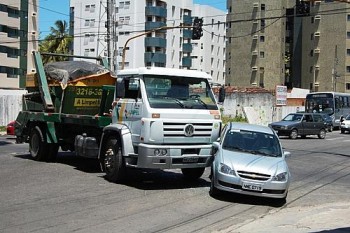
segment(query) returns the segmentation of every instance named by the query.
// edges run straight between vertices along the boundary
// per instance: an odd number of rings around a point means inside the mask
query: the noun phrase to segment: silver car
[[[285,201],[287,195],[290,182],[290,173],[285,158],[291,154],[283,150],[278,137],[271,127],[242,123],[233,122],[226,125],[223,130],[220,142],[213,142],[212,153],[214,156],[211,173],[211,178],[210,195],[214,196],[221,191],[225,191],[249,195],[274,198],[278,198]]]

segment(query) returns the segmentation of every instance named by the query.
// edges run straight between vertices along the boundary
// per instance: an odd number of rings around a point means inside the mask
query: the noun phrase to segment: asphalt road
[[[199,181],[191,183],[184,181],[181,172],[176,170],[159,171],[135,170],[130,174],[129,181],[125,184],[115,184],[107,181],[95,160],[80,158],[71,153],[60,152],[56,163],[49,163],[33,161],[28,152],[28,144],[15,144],[14,139],[0,135],[0,232],[150,232],[314,232],[330,230],[334,232],[350,231],[349,211],[350,195],[350,134],[340,134],[338,130],[328,134],[325,140],[309,137],[305,139],[292,140],[281,137],[282,145],[293,154],[287,159],[292,175],[292,181],[287,200],[284,205],[269,199],[235,195],[227,193],[215,198],[209,197],[209,168]]]

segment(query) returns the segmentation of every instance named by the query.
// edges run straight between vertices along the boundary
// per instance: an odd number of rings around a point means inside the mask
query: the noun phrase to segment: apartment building
[[[125,50],[124,61],[124,68],[132,68],[144,66],[152,66],[202,70],[213,75],[215,82],[224,83],[225,68],[223,69],[225,57],[225,24],[220,22],[224,22],[226,13],[211,7],[194,4],[192,0],[145,0],[115,1],[112,8],[107,6],[107,1],[87,0],[71,0],[71,32],[74,36],[74,54],[78,55],[101,56],[109,56],[111,62],[115,64],[115,69],[122,69],[123,57],[123,50]],[[194,16],[203,17],[203,26],[204,30],[203,37],[199,40],[192,40],[192,33],[190,28]],[[160,27],[176,27],[171,29],[158,30],[130,40],[128,39]],[[107,22],[107,8],[113,14],[112,21]],[[219,39],[214,40],[214,35],[220,35]],[[108,26],[111,30],[107,34]]]
[[[37,0],[0,0],[0,19],[1,17],[0,26],[0,88],[23,88],[25,85],[25,76],[27,72],[34,72],[35,68],[32,56],[29,56],[32,50],[38,50],[38,13]]]
[[[259,86],[268,89],[274,89],[276,84],[284,84],[285,74],[285,54],[286,18],[282,17],[285,13],[287,8],[287,1],[283,0],[231,0],[227,2],[228,13],[227,16],[227,25],[226,66],[226,84],[245,87],[254,86]]]

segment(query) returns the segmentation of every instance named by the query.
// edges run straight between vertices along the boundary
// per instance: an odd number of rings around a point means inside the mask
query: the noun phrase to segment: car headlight
[[[287,172],[284,172],[280,173],[274,176],[272,180],[277,181],[286,181],[287,179]]]
[[[288,130],[288,126],[282,126],[281,128],[286,130],[287,128]]]
[[[234,170],[229,166],[223,163],[220,163],[220,172],[226,174],[234,176],[236,176],[236,174]]]

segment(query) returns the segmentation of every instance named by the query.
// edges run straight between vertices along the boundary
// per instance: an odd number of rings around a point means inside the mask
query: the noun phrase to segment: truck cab
[[[191,178],[198,178],[203,174],[205,167],[211,166],[212,158],[210,154],[212,142],[216,141],[219,136],[222,124],[220,113],[209,82],[211,76],[204,72],[199,71],[152,67],[144,67],[136,69],[122,70],[117,73],[114,107],[112,111],[112,124],[104,128],[102,144],[114,145],[101,150],[99,156],[103,168],[112,180],[116,181],[126,167],[165,169],[180,168],[185,176]],[[113,142],[108,144],[109,139]]]

